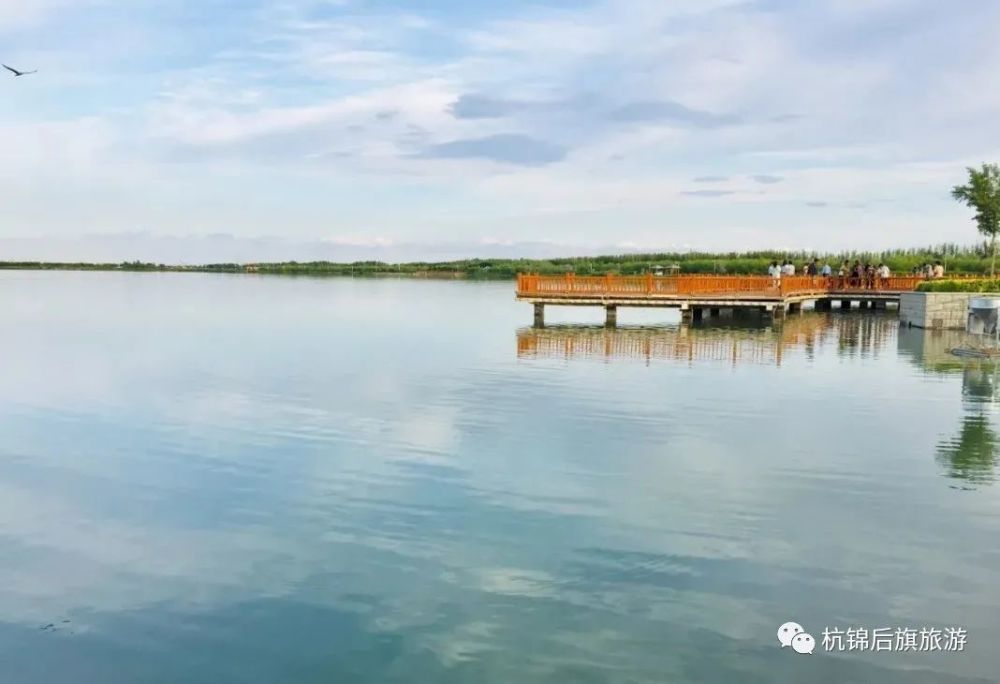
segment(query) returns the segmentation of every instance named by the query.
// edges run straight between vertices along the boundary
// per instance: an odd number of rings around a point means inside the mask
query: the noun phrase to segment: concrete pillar
[[[709,311],[711,317],[719,317],[720,315],[720,309],[718,308],[711,308]]]
[[[872,303],[875,309],[883,311],[887,309],[888,302],[885,300],[874,300]]]
[[[788,304],[788,313],[801,313],[801,303],[795,302]]]
[[[830,311],[832,308],[832,300],[828,298],[817,300],[815,307],[817,311]]]
[[[682,307],[680,312],[681,316],[682,323],[690,324],[693,319],[693,310],[689,307]]]
[[[840,300],[840,306],[841,310],[849,310],[851,309],[852,301],[850,300]]]
[[[605,323],[607,327],[616,327],[617,317],[617,307],[614,305],[608,305],[605,307],[606,311],[606,323]]]
[[[704,308],[700,307],[697,307],[692,309],[692,320],[695,322],[700,322],[703,318]]]
[[[784,320],[786,312],[785,305],[781,304],[770,306],[765,306],[760,308],[761,318],[764,322],[769,322],[778,323]]]
[[[544,327],[544,304],[540,303],[534,303],[534,326],[539,328]]]

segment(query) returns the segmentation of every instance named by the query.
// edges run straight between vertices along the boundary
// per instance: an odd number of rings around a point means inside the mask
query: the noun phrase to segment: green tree
[[[990,240],[991,263],[990,270],[991,277],[995,275],[996,248],[996,240],[1000,227],[1000,165],[984,163],[980,169],[967,168],[969,179],[967,184],[954,187],[952,191],[953,198],[964,203],[976,212],[974,219],[980,232]]]

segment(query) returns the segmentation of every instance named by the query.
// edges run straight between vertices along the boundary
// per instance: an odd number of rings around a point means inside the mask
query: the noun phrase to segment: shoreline
[[[423,261],[401,262],[368,261],[336,262],[329,261],[233,262],[215,262],[196,264],[174,264],[138,261],[106,262],[20,260],[0,260],[0,270],[118,271],[139,272],[222,273],[238,274],[379,277],[399,277],[427,279],[514,280],[519,273],[554,275],[573,273],[580,275],[667,275],[674,274],[765,275],[772,262],[792,261],[798,271],[815,258],[819,264],[829,264],[835,272],[844,261],[887,265],[893,275],[907,275],[926,264],[941,261],[947,273],[985,274],[990,272],[990,259],[978,248],[951,244],[921,248],[888,250],[878,252],[785,252],[768,250],[741,252],[638,253],[587,257],[519,258],[473,258],[433,262]]]

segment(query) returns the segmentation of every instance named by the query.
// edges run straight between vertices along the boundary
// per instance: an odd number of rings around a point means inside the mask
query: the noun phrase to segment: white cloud
[[[28,1],[10,0],[0,0],[0,32],[12,29],[20,29],[40,22],[48,16],[55,12],[61,11],[84,4],[93,4],[93,2],[84,3],[77,0],[32,0]]]

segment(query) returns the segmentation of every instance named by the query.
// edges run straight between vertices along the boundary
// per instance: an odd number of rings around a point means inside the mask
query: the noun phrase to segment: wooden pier
[[[925,278],[921,276],[896,276],[872,279],[834,276],[784,276],[778,279],[767,276],[682,275],[658,276],[650,274],[636,276],[604,275],[598,276],[518,274],[516,299],[534,304],[534,324],[543,326],[545,305],[580,306],[600,306],[605,309],[607,326],[616,325],[618,307],[654,307],[679,309],[683,321],[697,321],[706,316],[718,315],[721,309],[759,311],[765,318],[783,318],[786,313],[799,311],[804,303],[813,302],[818,310],[830,310],[837,301],[841,309],[853,307],[882,309],[891,303],[898,303],[901,293],[913,291]]]

